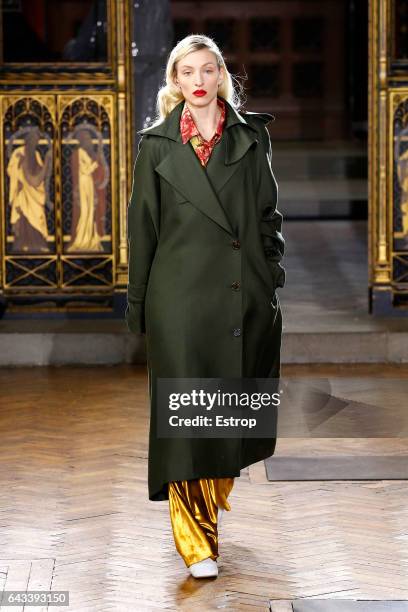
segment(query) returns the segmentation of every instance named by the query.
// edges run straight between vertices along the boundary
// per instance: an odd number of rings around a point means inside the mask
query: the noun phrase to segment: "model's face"
[[[223,81],[223,68],[219,69],[217,63],[215,55],[207,49],[202,49],[190,53],[177,63],[177,67],[176,82],[179,86],[180,90],[186,101],[193,105],[200,106],[206,106],[217,96],[218,90],[218,84]]]

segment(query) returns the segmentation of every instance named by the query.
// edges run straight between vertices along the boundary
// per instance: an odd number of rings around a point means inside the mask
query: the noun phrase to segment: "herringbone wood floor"
[[[305,597],[393,599],[408,599],[408,492],[407,481],[267,483],[262,463],[250,467],[237,480],[230,499],[233,510],[225,515],[221,531],[220,577],[215,581],[194,581],[174,549],[166,502],[156,503],[147,501],[146,472],[148,416],[147,405],[147,379],[144,367],[136,366],[0,369],[1,400],[0,588],[70,590],[70,606],[61,610],[86,611],[214,610],[269,610],[269,601]],[[277,452],[281,454],[392,453],[408,454],[408,440],[378,439],[372,440],[278,440]],[[407,368],[351,367],[351,375],[408,377]],[[350,368],[328,368],[286,367],[284,375],[350,375]]]

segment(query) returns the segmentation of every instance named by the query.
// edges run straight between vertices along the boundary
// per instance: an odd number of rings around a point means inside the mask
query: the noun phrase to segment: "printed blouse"
[[[194,120],[186,103],[184,105],[180,120],[180,128],[183,144],[186,144],[190,140],[196,154],[201,162],[202,166],[206,166],[214,147],[219,141],[222,135],[226,113],[226,109],[224,101],[219,97],[217,97],[217,103],[221,110],[221,115],[215,132],[213,136],[209,141],[204,139],[199,132]]]

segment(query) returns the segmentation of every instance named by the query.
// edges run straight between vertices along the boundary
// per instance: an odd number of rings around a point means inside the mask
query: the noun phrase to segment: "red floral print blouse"
[[[180,128],[183,144],[186,144],[190,140],[193,147],[203,167],[206,166],[215,145],[221,139],[226,113],[225,103],[221,98],[217,97],[217,103],[221,110],[221,115],[215,132],[212,138],[208,141],[203,138],[199,132],[194,120],[186,103],[184,105],[180,120]]]

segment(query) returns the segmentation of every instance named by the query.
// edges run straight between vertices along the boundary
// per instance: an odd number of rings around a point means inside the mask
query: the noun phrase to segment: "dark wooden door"
[[[310,139],[327,140],[345,137],[345,33],[346,3],[342,0],[279,0],[244,2],[228,1],[217,1],[193,2],[173,0],[172,7],[175,30],[175,43],[187,34],[201,32],[213,37],[223,50],[230,71],[243,79],[247,97],[247,108],[251,110],[273,112],[278,116],[273,128],[275,137],[292,140]]]

